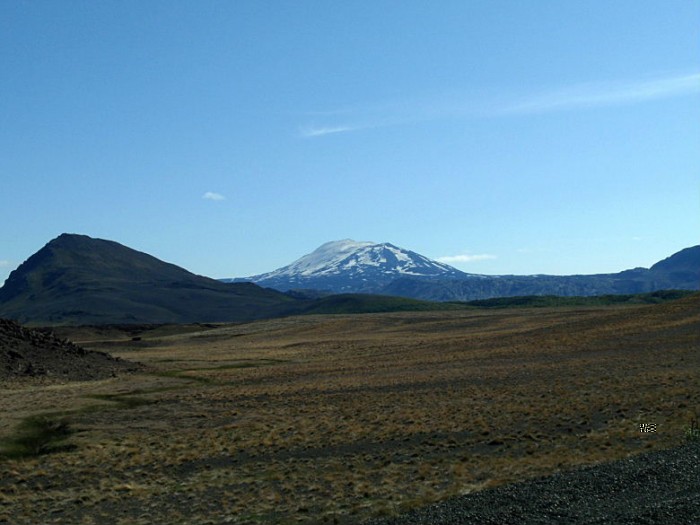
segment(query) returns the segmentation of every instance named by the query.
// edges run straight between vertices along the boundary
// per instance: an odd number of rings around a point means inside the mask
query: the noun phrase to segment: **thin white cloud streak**
[[[225,200],[225,196],[222,195],[218,193],[212,192],[206,192],[202,197],[203,199],[215,201],[221,201]]]
[[[397,126],[428,121],[448,117],[453,117],[458,113],[463,116],[468,113],[477,114],[474,110],[468,110],[459,107],[453,101],[416,99],[402,99],[380,104],[376,104],[353,109],[345,109],[337,111],[317,112],[317,115],[327,114],[329,119],[315,119],[314,123],[299,128],[299,135],[304,138],[314,138],[333,134]],[[334,117],[336,113],[342,117]]]
[[[344,122],[308,125],[300,129],[300,137],[315,138],[333,134],[377,128],[390,127],[444,119],[489,118],[589,109],[600,107],[638,104],[659,99],[684,96],[700,93],[700,73],[689,74],[634,81],[583,83],[548,92],[522,97],[509,103],[484,95],[438,98],[430,100],[406,100],[353,110],[342,110]],[[326,112],[330,117],[334,112]]]
[[[494,259],[498,258],[494,255],[488,254],[476,254],[472,255],[468,254],[461,254],[459,255],[449,256],[445,256],[436,258],[437,261],[447,264],[464,263],[468,263]]]
[[[351,124],[320,126],[306,126],[300,128],[300,136],[304,138],[313,138],[327,135],[358,131],[371,129],[388,127],[407,124],[411,122],[418,122],[428,120],[427,118],[418,118],[415,116],[405,116],[383,117],[378,115],[372,115],[364,114],[360,119],[359,112],[355,123]]]
[[[0,260],[0,268],[4,268],[9,267],[11,266],[11,262],[8,260]]]
[[[659,99],[687,95],[700,92],[700,73],[694,74],[633,82],[586,83],[535,96],[503,109],[500,113],[507,114],[530,113],[539,113],[633,104]]]
[[[305,138],[309,138],[352,131],[362,128],[359,127],[347,126],[338,125],[339,126],[308,126],[300,128],[300,135]]]

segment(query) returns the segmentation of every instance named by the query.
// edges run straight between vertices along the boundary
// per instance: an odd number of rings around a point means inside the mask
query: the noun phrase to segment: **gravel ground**
[[[391,519],[370,521],[365,525],[512,525],[559,524],[591,525],[598,524],[631,525],[650,524],[696,525],[700,523],[700,443],[695,442],[674,449],[638,455],[627,459],[576,470],[483,491],[456,498]]]

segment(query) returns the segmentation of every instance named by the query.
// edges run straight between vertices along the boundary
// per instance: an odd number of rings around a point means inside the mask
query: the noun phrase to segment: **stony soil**
[[[366,525],[541,525],[560,523],[572,525],[614,524],[619,525],[664,524],[690,525],[700,523],[700,441],[669,450],[637,455],[626,459],[513,484],[462,496],[391,519],[369,521]]]

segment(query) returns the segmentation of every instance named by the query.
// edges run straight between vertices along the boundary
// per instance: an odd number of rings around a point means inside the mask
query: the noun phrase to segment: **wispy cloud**
[[[308,138],[340,133],[357,130],[362,128],[355,126],[338,125],[330,126],[311,126],[313,125],[300,128],[300,135],[303,137]]]
[[[0,260],[0,268],[10,267],[11,266],[11,262],[8,260]]]
[[[419,123],[443,119],[451,119],[512,117],[522,115],[592,109],[599,107],[638,104],[660,99],[683,96],[700,93],[700,73],[621,81],[589,82],[571,85],[528,95],[498,97],[486,94],[455,95],[398,100],[377,105],[316,113],[316,123],[300,127],[300,136],[304,138],[315,138],[338,133]]]
[[[487,254],[462,254],[458,255],[438,257],[436,260],[445,264],[468,263],[480,261],[496,259],[497,257],[495,255]]]
[[[346,108],[337,111],[315,112],[312,123],[299,127],[300,136],[304,138],[313,138],[333,134],[380,128],[402,125],[430,120],[460,111],[464,111],[464,108],[457,108],[458,104],[447,103],[443,100],[413,98],[409,99],[401,99],[352,108]]]
[[[511,114],[537,113],[633,104],[645,102],[657,99],[676,97],[700,92],[700,73],[686,75],[624,82],[601,82],[580,84],[536,95],[522,100],[508,107],[503,108],[502,113]]]
[[[209,192],[204,193],[202,197],[203,199],[215,201],[221,201],[225,200],[225,196],[221,194],[213,192],[207,191]]]

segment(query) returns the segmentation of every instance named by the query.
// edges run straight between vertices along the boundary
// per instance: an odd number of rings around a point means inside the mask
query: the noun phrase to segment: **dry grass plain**
[[[86,347],[149,364],[149,371],[102,381],[60,384],[16,383],[0,385],[0,437],[11,437],[23,419],[42,414],[65,421],[73,432],[56,452],[22,459],[0,459],[0,523],[62,523],[81,524],[358,523],[370,517],[392,514],[466,492],[682,443],[684,430],[700,409],[700,295],[671,303],[640,307],[490,310],[297,317],[244,324],[145,330],[138,341],[123,332],[72,331],[72,338]],[[640,433],[639,423],[656,424],[656,433]]]

